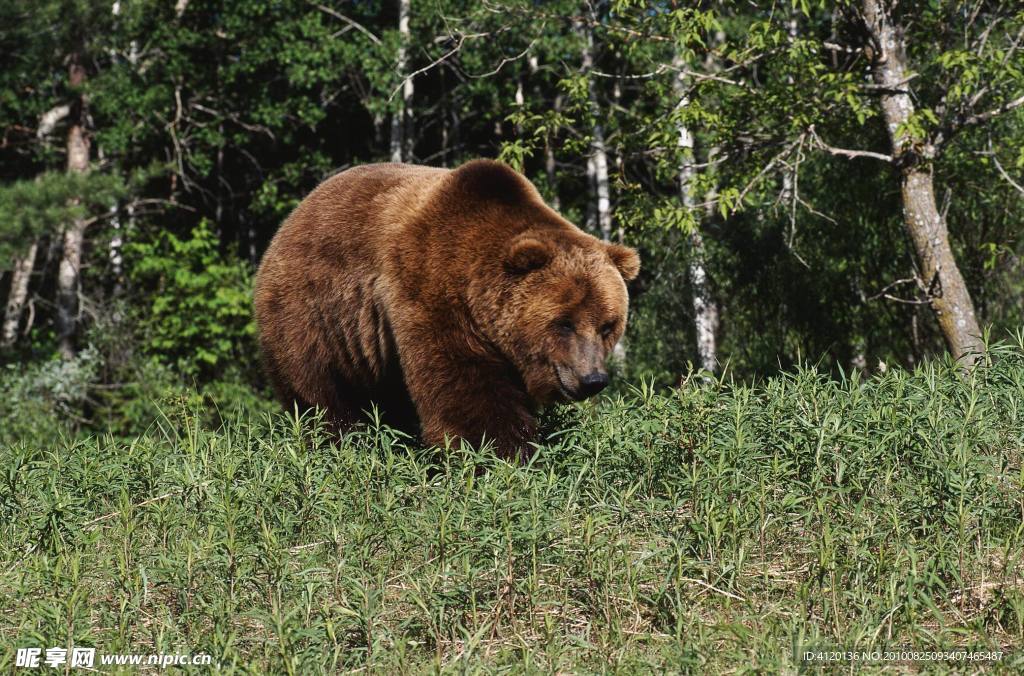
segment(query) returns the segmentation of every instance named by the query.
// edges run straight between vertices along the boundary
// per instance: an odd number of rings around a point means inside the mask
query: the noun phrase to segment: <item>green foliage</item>
[[[101,354],[88,347],[71,360],[51,360],[28,365],[8,364],[0,372],[0,443],[12,443],[18,439],[34,439],[40,444],[56,443],[60,436],[73,434],[75,427],[82,419],[82,411],[90,397],[90,389],[101,367]]]
[[[31,180],[23,180],[0,186],[0,213],[5,215],[0,227],[0,271],[10,265],[13,256],[21,254],[31,241],[43,235],[55,235],[74,220],[87,218],[101,209],[109,209],[128,189],[119,176],[107,174],[72,174],[61,172],[46,172]]]
[[[890,152],[856,3],[795,0],[774,6],[734,2],[694,5],[628,0],[584,3],[568,0],[443,1],[413,5],[406,51],[415,92],[407,115],[408,161],[447,167],[476,156],[500,157],[521,169],[566,216],[586,228],[596,203],[586,168],[597,122],[602,126],[609,161],[614,230],[643,249],[645,265],[633,290],[637,332],[628,369],[672,383],[695,354],[686,267],[693,253],[677,234],[699,230],[703,235],[712,291],[721,306],[720,356],[743,376],[763,375],[808,355],[846,364],[853,356],[912,364],[944,347],[928,313],[877,295],[888,285],[914,275],[913,258],[902,236],[896,173],[885,164],[828,155],[819,144],[878,153]],[[203,219],[216,224],[217,250],[238,252],[253,266],[283,218],[316,183],[340,168],[389,159],[391,123],[402,105],[396,61],[401,41],[394,3],[287,0],[184,4],[143,0],[115,3],[11,0],[0,7],[0,209],[16,215],[0,225],[0,268],[32,238],[42,236],[42,252],[55,252],[52,236],[71,214],[61,210],[75,195],[90,201],[87,217],[99,217],[85,249],[83,299],[102,308],[121,290],[150,312],[149,280],[135,293],[125,287],[112,240],[147,244],[147,233],[165,229],[187,242]],[[916,114],[902,130],[915,145],[946,133],[933,167],[954,246],[982,321],[1004,329],[1024,322],[1022,267],[1024,202],[1006,179],[1022,184],[1024,107],[947,134],[973,113],[1000,110],[1024,92],[1018,37],[1024,16],[1009,5],[983,5],[968,15],[959,3],[908,2],[892,8],[906,30]],[[105,191],[92,184],[44,195],[38,186],[63,175],[65,122],[38,136],[41,114],[73,101],[84,92],[94,175],[128,184],[115,213]],[[47,345],[53,333],[54,265],[42,253],[31,282],[36,335],[19,344]],[[163,363],[201,380],[224,364],[222,347],[178,347],[156,338]],[[70,56],[81,56],[88,72],[80,92],[67,82]],[[694,169],[685,205],[679,191],[680,169],[689,163]],[[693,150],[679,147],[680,125],[694,136]],[[908,285],[897,285],[895,298],[921,300]],[[583,69],[583,48],[592,42],[593,67]],[[127,178],[155,166],[142,181]]]
[[[814,369],[800,369],[757,386],[691,379],[666,396],[645,388],[554,419],[533,463],[526,468],[496,460],[490,451],[425,449],[373,422],[333,443],[311,418],[235,416],[211,428],[198,401],[173,404],[146,435],[122,441],[99,435],[52,447],[29,438],[0,448],[0,597],[9,599],[0,632],[12,638],[0,651],[0,667],[9,669],[20,646],[95,646],[99,652],[209,652],[225,671],[272,673],[475,671],[554,672],[797,672],[807,648],[1002,649],[1007,673],[1024,667],[1017,647],[1024,641],[1024,597],[1019,582],[1024,552],[1020,497],[1024,488],[1024,344],[994,346],[989,362],[965,378],[948,362],[928,363],[911,374],[896,367],[878,378],[835,380]],[[963,664],[935,664],[929,670],[963,669]]]
[[[219,252],[216,237],[209,224],[204,221],[184,240],[169,232],[161,232],[150,242],[134,242],[126,248],[129,274],[135,293],[146,298],[149,304],[142,307],[138,320],[143,339],[142,349],[187,377],[205,380],[229,368],[247,369],[252,367],[255,354],[254,336],[255,331],[251,310],[252,277],[249,268],[243,263]]]
[[[123,306],[112,309],[111,316],[91,326],[85,338],[86,347],[70,360],[54,358],[0,367],[0,444],[28,440],[41,445],[55,444],[93,432],[99,432],[119,438],[131,438],[151,430],[163,411],[184,404],[201,411],[203,424],[216,425],[241,413],[260,415],[279,411],[279,405],[251,382],[246,371],[237,364],[228,364],[205,382],[197,377],[189,378],[157,355],[147,353],[140,328],[133,323]]]

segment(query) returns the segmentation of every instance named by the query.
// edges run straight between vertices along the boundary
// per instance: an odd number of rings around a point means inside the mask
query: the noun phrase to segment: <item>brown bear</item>
[[[277,394],[287,406],[322,407],[341,431],[375,404],[394,425],[416,425],[423,441],[438,445],[461,438],[475,445],[489,439],[504,458],[527,458],[536,432],[535,413],[541,405],[557,401],[580,400],[598,393],[609,382],[604,360],[625,329],[628,305],[626,283],[638,274],[639,258],[634,249],[602,241],[580,230],[546,205],[534,186],[524,177],[499,161],[473,160],[454,170],[399,164],[371,164],[350,169],[325,180],[286,219],[265,253],[256,279],[255,306],[262,357]]]

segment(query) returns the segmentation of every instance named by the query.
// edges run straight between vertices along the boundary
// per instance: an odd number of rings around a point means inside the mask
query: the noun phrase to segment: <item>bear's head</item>
[[[581,400],[599,393],[608,383],[606,360],[625,330],[628,308],[626,283],[637,276],[641,262],[635,250],[618,244],[607,243],[580,230],[545,205],[538,191],[526,178],[503,163],[488,160],[473,160],[453,171],[442,188],[445,192],[437,203],[458,206],[457,210],[439,213],[441,219],[460,224],[448,233],[467,233],[479,267],[467,276],[467,294],[475,332],[489,348],[495,346],[517,371],[530,397],[539,404],[570,400]]]
[[[636,277],[641,262],[633,249],[617,244],[609,244],[582,232],[543,228],[519,233],[506,244],[501,262],[504,278],[496,341],[518,371],[531,397],[540,404],[556,401],[582,400],[598,393],[608,384],[607,358],[625,331],[628,308],[627,282]]]

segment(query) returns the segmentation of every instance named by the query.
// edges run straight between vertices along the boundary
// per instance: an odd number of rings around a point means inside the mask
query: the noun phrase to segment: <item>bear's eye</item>
[[[603,338],[608,338],[615,332],[616,322],[610,321],[602,325],[600,332]]]
[[[575,332],[575,324],[569,319],[563,318],[555,321],[555,329],[561,334],[566,336],[571,335]]]

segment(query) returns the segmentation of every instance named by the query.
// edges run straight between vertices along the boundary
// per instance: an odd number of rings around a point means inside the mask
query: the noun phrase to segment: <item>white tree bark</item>
[[[553,145],[550,136],[545,141],[544,155],[545,163],[545,170],[548,184],[551,194],[551,205],[554,210],[561,211],[556,161]],[[554,109],[557,113],[561,111],[562,101],[561,94],[555,96],[554,105]]]
[[[412,78],[408,78],[408,46],[410,42],[410,28],[409,24],[411,0],[398,0],[399,16],[398,26],[399,36],[399,44],[396,61],[396,72],[400,78],[404,78],[402,86],[402,95],[399,109],[393,113],[391,123],[390,151],[392,162],[401,162],[405,159],[409,159],[411,153],[412,141],[408,123],[410,114],[414,89]]]
[[[684,123],[680,121],[677,125],[679,150],[681,157],[678,175],[680,199],[684,207],[692,216],[695,222],[689,234],[690,252],[688,268],[691,290],[691,300],[694,312],[696,344],[700,368],[713,373],[717,368],[717,332],[719,321],[718,307],[713,297],[707,271],[705,246],[701,230],[701,214],[694,197],[694,183],[697,176],[694,166],[694,136]],[[682,60],[677,54],[673,64],[677,74],[673,82],[673,88],[678,100],[677,107],[684,108],[690,103],[686,94],[686,84]]]
[[[594,197],[596,193],[596,165],[593,155],[589,154],[586,160],[586,179],[588,198],[586,205],[584,219],[584,228],[587,232],[592,233],[598,232],[597,225],[597,206]]]
[[[713,373],[717,370],[717,332],[719,321],[718,307],[712,295],[706,267],[706,255],[703,238],[699,229],[695,228],[690,234],[691,254],[688,269],[691,284],[692,304],[694,309],[697,350],[700,368]]]
[[[592,150],[594,158],[594,182],[596,202],[596,215],[598,228],[604,241],[610,241],[613,227],[611,210],[607,152],[605,148],[603,125],[598,121],[594,126]]]
[[[118,207],[115,205],[110,208],[110,225],[112,232],[108,246],[108,254],[111,267],[111,271],[114,279],[113,290],[113,295],[120,295],[123,290],[123,256],[122,251],[124,242],[122,225],[121,220],[118,216]]]
[[[789,171],[785,171],[782,175],[782,179],[781,202],[784,207],[791,206],[794,198],[794,187],[793,173]],[[787,31],[790,43],[792,44],[798,36],[798,30],[799,26],[794,9],[791,13],[789,20],[787,22]],[[791,74],[786,77],[788,85],[794,84],[794,79]],[[791,228],[794,226],[791,221]]]
[[[28,250],[24,255],[15,258],[12,273],[11,283],[0,339],[0,347],[10,347],[15,343],[23,309],[28,296],[29,282],[36,258],[39,243],[33,241]]]
[[[550,192],[550,203],[553,210],[560,211],[561,207],[557,181],[555,153],[551,141],[550,132],[545,135],[544,152],[544,165],[548,188]],[[535,77],[539,70],[539,58],[531,53],[528,60],[530,76]],[[553,109],[557,114],[562,110],[562,94],[556,94],[553,104]],[[543,100],[543,92],[539,83],[533,88],[538,101]]]
[[[551,207],[556,211],[560,211],[561,207],[556,170],[556,162],[554,152],[550,141],[545,141],[545,148],[544,152],[545,162],[545,170],[548,184],[551,194]]]
[[[605,143],[604,126],[593,80],[588,81],[589,108],[593,123],[589,155],[587,159],[587,181],[593,197],[588,202],[585,228],[589,230],[596,228],[603,240],[607,242],[611,240],[613,226],[608,169],[608,155]],[[577,21],[576,28],[583,40],[583,45],[581,57],[584,76],[594,68],[594,41],[592,29]],[[613,359],[621,365],[625,365],[627,353],[624,337],[613,348]]]
[[[64,229],[62,255],[58,270],[57,289],[57,325],[60,355],[69,360],[75,355],[74,341],[77,328],[78,310],[78,299],[82,254],[87,224],[86,219],[76,219]],[[85,97],[79,94],[79,99],[75,104],[67,139],[67,172],[85,174],[89,169],[89,141],[84,130],[85,116]],[[80,87],[85,81],[85,69],[73,57],[69,70],[71,87]]]
[[[516,108],[522,111],[525,105],[525,99],[523,78],[521,74],[517,79],[516,90],[514,96],[514,101]],[[523,129],[520,122],[516,122],[514,126],[514,136],[518,139],[522,137],[523,133]]]
[[[907,46],[904,39],[905,31],[892,20],[887,2],[883,0],[863,0],[863,13],[866,26],[876,49],[872,63],[872,74],[876,84],[883,86],[880,102],[892,147],[892,156],[900,172],[905,226],[915,247],[921,281],[952,355],[970,366],[985,349],[973,303],[950,246],[947,225],[936,205],[931,165],[935,150],[929,147],[917,148],[903,129],[914,113],[915,107],[908,90]]]
[[[589,161],[592,161],[594,199],[597,227],[603,240],[610,241],[613,227],[611,209],[607,151],[605,143],[604,125],[601,120],[601,111],[592,79],[588,84],[588,91],[590,111],[594,122],[592,134],[590,160],[588,160],[588,171],[592,170]],[[582,56],[582,67],[585,74],[592,70],[594,61],[594,50],[593,31],[588,28],[583,28],[584,36],[584,46]]]
[[[52,132],[58,123],[69,115],[71,111],[71,107],[66,104],[61,104],[47,111],[41,115],[36,134],[38,139],[42,139]]]

